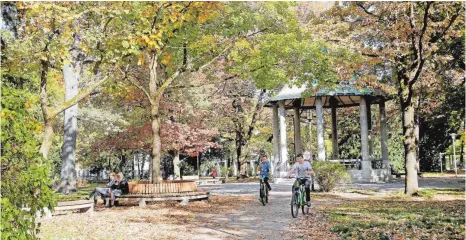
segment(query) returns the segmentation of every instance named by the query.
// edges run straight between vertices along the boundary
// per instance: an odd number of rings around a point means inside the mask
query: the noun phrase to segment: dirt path
[[[264,206],[260,203],[257,194],[253,195],[249,194],[244,196],[252,197],[253,200],[251,204],[241,207],[239,211],[227,214],[223,216],[215,216],[209,219],[202,219],[202,217],[197,217],[201,221],[206,221],[215,222],[221,227],[216,229],[223,232],[228,232],[230,235],[229,239],[296,239],[296,230],[293,226],[298,226],[304,218],[312,218],[319,222],[324,223],[323,215],[315,211],[321,206],[333,204],[339,204],[343,201],[337,199],[317,198],[312,200],[311,214],[304,217],[300,211],[298,218],[292,218],[291,214],[290,203],[291,194],[286,192],[281,191],[279,192],[271,192],[269,203]],[[317,229],[317,231],[321,231],[325,235],[328,231],[325,229]]]
[[[235,239],[281,239],[282,228],[283,229],[295,220],[291,217],[289,203],[290,199],[286,196],[274,196],[270,196],[269,204],[263,206],[259,201],[256,196],[252,197],[256,200],[251,205],[243,206],[240,211],[224,215],[225,216],[218,216],[211,219],[233,230],[230,232]]]

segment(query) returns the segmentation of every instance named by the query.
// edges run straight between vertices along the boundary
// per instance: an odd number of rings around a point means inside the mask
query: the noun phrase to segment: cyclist
[[[269,177],[269,173],[271,168],[270,161],[269,163],[267,154],[263,153],[261,157],[262,162],[259,164],[258,169],[259,176],[262,178],[267,187],[270,192],[272,190],[268,181]]]
[[[312,167],[309,161],[303,159],[303,155],[299,153],[296,157],[296,162],[292,167],[289,172],[288,172],[286,177],[290,177],[290,173],[295,173],[296,179],[297,182],[298,180],[300,185],[304,184],[305,185],[306,197],[306,203],[309,208],[310,206],[310,187],[311,183],[310,179],[313,172]],[[293,195],[297,189],[295,189],[295,184],[293,184]]]

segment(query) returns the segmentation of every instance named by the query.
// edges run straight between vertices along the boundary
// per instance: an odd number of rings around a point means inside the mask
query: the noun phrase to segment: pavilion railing
[[[333,159],[328,161],[334,162],[338,162],[345,166],[348,169],[357,170],[361,170],[361,159]]]
[[[362,168],[361,159],[333,159],[328,161],[334,162],[338,162],[345,166],[347,169],[354,170],[361,170]],[[371,165],[372,169],[382,169],[383,167],[383,163],[382,159],[373,159],[375,160],[371,160]]]

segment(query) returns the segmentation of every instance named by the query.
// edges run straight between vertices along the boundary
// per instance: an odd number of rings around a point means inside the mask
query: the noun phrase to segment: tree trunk
[[[420,169],[420,131],[420,119],[418,115],[416,113],[414,119],[414,131],[415,137],[416,155],[416,169],[419,173]]]
[[[174,150],[172,154],[173,158],[174,177],[174,179],[179,179],[181,178],[180,171],[180,165],[179,167],[180,161],[179,152],[178,150]]]
[[[62,152],[61,156],[62,160],[62,164],[60,176],[60,184],[58,187],[57,191],[63,193],[68,193],[71,191],[76,191],[76,179],[77,179],[75,167],[76,140],[77,134],[77,124],[78,104],[76,104],[65,110],[64,117],[64,141],[62,147]],[[63,75],[65,83],[65,101],[67,101],[74,97],[78,94],[78,86],[81,69],[81,65],[80,61],[74,61],[69,63],[64,62],[63,71]]]
[[[161,148],[160,127],[160,118],[158,114],[158,107],[154,105],[151,107],[152,121],[152,148],[151,152],[152,164],[152,183],[158,183],[160,179],[160,170]]]
[[[465,162],[464,156],[466,148],[465,139],[466,136],[464,136],[465,132],[465,121],[463,120],[460,127],[461,131],[462,134],[460,135],[461,139],[461,150],[460,161],[463,165]]]
[[[41,108],[44,120],[44,137],[40,149],[40,153],[43,155],[44,159],[47,159],[49,151],[51,147],[53,140],[53,130],[52,121],[49,115],[50,115],[48,103],[47,89],[48,77],[49,61],[41,60],[41,64],[42,68],[41,70],[40,95]],[[48,48],[48,43],[44,49],[44,53],[47,54]]]
[[[120,157],[119,170],[119,171],[124,173],[125,171],[124,172],[126,165],[127,161],[127,157],[126,153],[122,152]]]
[[[134,162],[135,164],[135,158],[136,158],[134,154],[133,153],[133,158],[131,168],[131,175],[133,180],[135,177],[135,167]]]
[[[405,183],[405,194],[410,195],[417,194],[418,190],[417,162],[416,153],[416,139],[414,121],[415,123],[414,110],[413,106],[410,103],[405,106],[402,106],[403,128],[404,139],[405,157],[405,170],[406,174]]]
[[[237,136],[236,145],[236,160],[237,174],[237,178],[239,178],[241,174],[241,162],[242,146],[242,138],[241,136]],[[240,135],[238,132],[237,135]]]
[[[49,151],[51,147],[53,140],[53,134],[54,136],[52,122],[48,120],[45,121],[44,131],[44,135],[40,149],[40,152],[44,158],[45,159],[47,159]]]

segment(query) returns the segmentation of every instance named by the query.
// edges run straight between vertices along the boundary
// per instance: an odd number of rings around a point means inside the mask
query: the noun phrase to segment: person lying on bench
[[[116,176],[115,184],[111,186],[111,190],[110,195],[112,201],[116,201],[115,200],[117,196],[121,196],[123,194],[128,194],[129,192],[129,187],[128,183],[124,178],[124,176],[122,172],[119,172]]]
[[[107,196],[110,194],[112,188],[115,188],[116,178],[116,174],[113,172],[111,172],[110,175],[110,182],[105,186],[107,187],[98,187],[93,190],[87,198],[86,196],[86,200],[88,200],[96,195]]]

